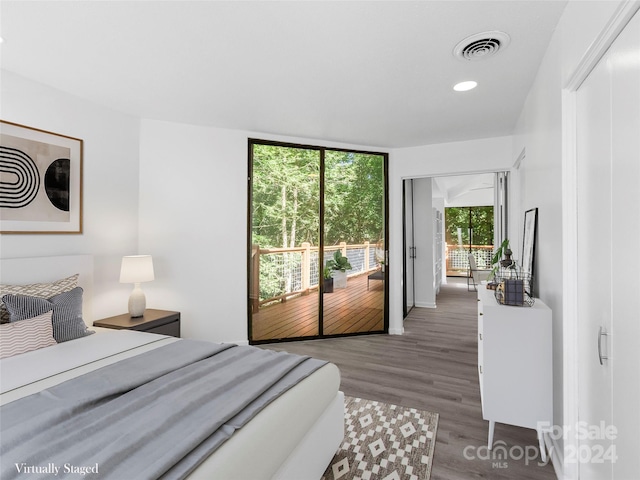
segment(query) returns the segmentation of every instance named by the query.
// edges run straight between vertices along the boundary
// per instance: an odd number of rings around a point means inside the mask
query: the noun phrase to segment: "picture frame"
[[[537,225],[538,209],[536,208],[525,211],[524,218],[523,251],[522,252],[522,269],[533,277],[535,255],[536,235]]]
[[[6,121],[0,119],[0,234],[81,234],[83,226],[82,204],[83,200],[83,140],[64,135]]]

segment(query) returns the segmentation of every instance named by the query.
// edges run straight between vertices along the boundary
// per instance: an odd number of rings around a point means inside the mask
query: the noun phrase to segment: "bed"
[[[322,362],[308,367],[309,371],[281,391],[244,420],[244,424],[210,453],[186,467],[171,469],[164,477],[154,473],[147,478],[232,479],[319,479],[343,439],[344,396],[339,390],[340,377],[336,365]],[[179,349],[191,352],[201,348],[217,350],[211,358],[245,349],[253,355],[263,355],[264,350],[246,346],[219,346],[141,332],[92,328],[96,333],[6,358],[0,360],[0,407],[6,411],[21,411],[24,404],[49,398],[54,391],[71,391],[73,386],[94,376],[104,378],[104,372],[117,371],[139,371],[156,365],[158,358],[180,358]],[[52,281],[79,273],[78,284],[84,291],[82,308],[85,321],[90,326],[93,277],[91,255],[1,260],[0,281],[3,285]],[[128,461],[137,455],[143,464],[148,457],[143,448],[136,448],[135,453],[126,455]],[[110,478],[105,466],[109,462],[105,460],[97,478]],[[286,359],[306,366],[317,360]],[[90,469],[92,465],[76,460],[71,464]],[[43,468],[63,467],[62,460],[56,459],[52,467],[37,465]],[[206,390],[210,384],[200,382],[197,388]],[[102,439],[109,435],[108,430],[100,430]],[[165,455],[176,454],[169,445]],[[78,413],[74,421],[81,422],[82,415]],[[94,392],[95,388],[73,387]],[[154,445],[151,440],[140,447]],[[23,467],[11,465],[15,472]],[[179,378],[188,376],[180,372]],[[163,451],[153,447],[153,452]],[[162,405],[174,405],[167,401]],[[12,458],[12,464],[20,461]],[[228,370],[235,372],[238,367]]]

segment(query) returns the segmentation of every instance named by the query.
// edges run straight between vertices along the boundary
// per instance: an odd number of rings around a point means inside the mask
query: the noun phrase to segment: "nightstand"
[[[93,326],[114,329],[126,329],[166,335],[180,337],[180,312],[151,309],[146,309],[143,316],[139,317],[133,318],[128,313],[99,320],[93,322]]]

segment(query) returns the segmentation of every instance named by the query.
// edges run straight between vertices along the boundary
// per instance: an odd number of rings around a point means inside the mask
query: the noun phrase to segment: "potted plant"
[[[332,270],[329,266],[325,266],[323,270],[323,292],[326,293],[332,293],[333,291],[334,285],[334,281],[332,275]]]
[[[332,275],[334,282],[334,288],[346,288],[347,284],[347,275],[346,271],[352,268],[352,267],[347,258],[348,257],[343,256],[341,251],[337,250],[334,254],[332,259],[327,260],[326,264],[332,271]]]
[[[517,263],[511,258],[512,252],[509,246],[509,240],[505,239],[497,250],[492,258],[493,269],[490,274],[490,278],[493,277],[491,284],[492,289],[496,289],[496,299],[502,304],[517,306],[521,306],[525,304],[525,295],[526,291],[524,279],[520,278],[520,274]]]
[[[500,267],[512,269],[516,266],[515,262],[511,258],[512,252],[509,246],[509,240],[505,238],[501,244],[495,252],[492,258],[491,263],[493,267],[489,275],[489,279],[494,278],[499,271]],[[503,255],[507,258],[502,259]]]

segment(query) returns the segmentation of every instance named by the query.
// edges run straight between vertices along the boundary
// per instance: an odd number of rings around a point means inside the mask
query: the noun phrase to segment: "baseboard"
[[[564,474],[563,455],[561,454],[563,450],[558,443],[558,441],[556,438],[552,438],[548,435],[544,433],[544,439],[547,450],[550,454],[550,459],[553,466],[558,480],[570,480],[565,478]]]
[[[436,308],[436,304],[432,302],[416,302],[415,305],[416,307],[425,308]]]
[[[403,335],[404,333],[404,328],[402,327],[400,328],[389,328],[388,333],[391,335]]]

